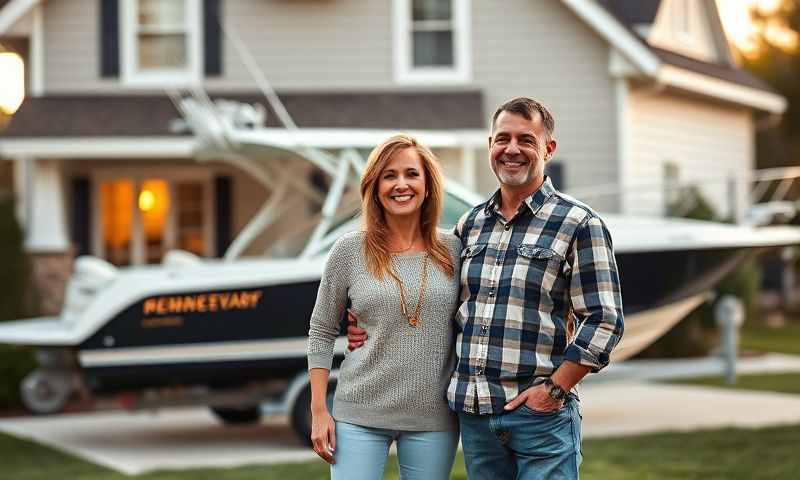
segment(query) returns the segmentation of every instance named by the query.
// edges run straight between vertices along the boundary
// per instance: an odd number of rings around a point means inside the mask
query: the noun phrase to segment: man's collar
[[[529,208],[534,215],[538,212],[550,196],[552,196],[556,191],[549,177],[545,176],[544,181],[540,188],[532,194],[524,199],[523,203]],[[490,198],[487,203],[484,211],[487,216],[496,213],[500,208],[501,192],[499,188]]]

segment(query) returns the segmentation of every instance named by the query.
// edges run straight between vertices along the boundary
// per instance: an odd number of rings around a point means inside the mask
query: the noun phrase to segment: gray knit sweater
[[[340,238],[332,248],[319,289],[316,304],[311,318],[308,345],[308,368],[331,369],[334,344],[348,300],[360,326],[366,329],[369,337],[362,347],[348,354],[340,368],[332,415],[336,420],[363,426],[398,430],[437,431],[454,429],[456,421],[446,402],[446,390],[455,362],[453,316],[458,304],[460,240],[452,234],[440,233],[440,238],[450,250],[456,271],[454,277],[448,277],[434,262],[429,260],[427,285],[418,327],[411,327],[401,312],[399,289],[395,280],[388,275],[380,281],[367,271],[363,251],[364,232],[353,232]],[[419,296],[424,252],[393,256],[394,270],[403,281],[409,312],[415,311]]]

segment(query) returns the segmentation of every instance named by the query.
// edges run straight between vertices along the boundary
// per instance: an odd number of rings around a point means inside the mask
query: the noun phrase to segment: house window
[[[470,0],[394,0],[394,36],[395,78],[399,83],[438,83],[467,82],[470,76],[469,25]]]
[[[136,174],[129,175],[117,169],[97,174],[98,201],[94,225],[100,226],[94,233],[93,254],[120,266],[160,263],[169,250],[180,249],[202,256],[213,256],[213,234],[211,228],[215,218],[211,214],[210,182],[203,174],[185,174],[178,172],[168,172],[165,176],[143,178]]]
[[[201,77],[200,53],[202,36],[200,17],[200,0],[125,0],[121,11],[123,31],[123,60],[122,65],[123,77],[126,83],[159,85],[184,85],[198,82]]]

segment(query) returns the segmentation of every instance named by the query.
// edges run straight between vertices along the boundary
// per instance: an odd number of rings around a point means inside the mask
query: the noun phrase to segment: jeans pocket
[[[555,416],[563,410],[563,406],[560,408],[552,411],[544,412],[535,410],[531,408],[524,403],[517,408],[521,413],[539,417],[548,417]]]

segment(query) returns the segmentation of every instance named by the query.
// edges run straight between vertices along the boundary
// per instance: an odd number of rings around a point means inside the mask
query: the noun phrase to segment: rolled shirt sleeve
[[[577,229],[569,257],[570,278],[569,297],[577,324],[576,336],[568,346],[565,355],[566,360],[590,367],[593,372],[598,372],[609,363],[611,353],[622,337],[624,326],[619,278],[610,233],[601,219],[596,216],[589,216]]]

